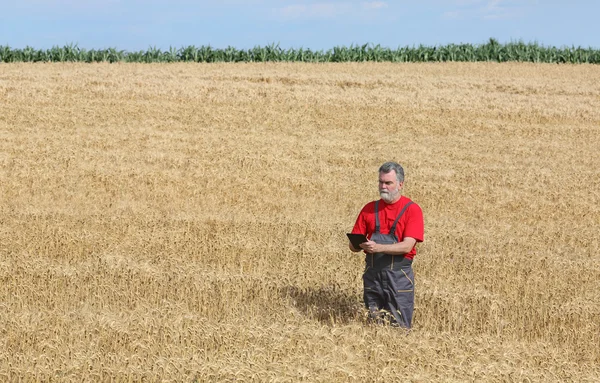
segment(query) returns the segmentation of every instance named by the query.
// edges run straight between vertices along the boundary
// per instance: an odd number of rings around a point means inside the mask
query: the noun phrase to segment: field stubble
[[[411,381],[592,381],[600,379],[600,156],[600,67],[592,66],[475,63],[429,64],[155,64],[20,64],[0,65],[0,192],[0,380],[96,380],[383,381],[394,375]],[[410,334],[365,324],[361,307],[362,258],[349,252],[344,238],[364,203],[376,198],[376,168],[387,159],[402,162],[408,175],[404,193],[423,207],[427,235],[416,257],[417,298],[414,328]]]

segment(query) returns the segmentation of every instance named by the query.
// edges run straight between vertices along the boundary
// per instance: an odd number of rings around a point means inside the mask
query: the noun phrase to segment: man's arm
[[[373,241],[368,241],[360,245],[363,250],[368,253],[383,253],[393,255],[403,255],[408,253],[412,250],[415,245],[417,241],[414,237],[405,237],[402,241],[394,244],[378,244]],[[350,245],[351,250],[354,251],[352,245]]]

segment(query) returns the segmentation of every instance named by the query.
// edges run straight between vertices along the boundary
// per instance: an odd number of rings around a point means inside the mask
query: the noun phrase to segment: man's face
[[[391,170],[389,173],[379,173],[379,192],[381,197],[386,203],[390,203],[394,202],[398,200],[400,196],[400,191],[403,185],[403,182],[399,183],[397,180],[395,171]]]

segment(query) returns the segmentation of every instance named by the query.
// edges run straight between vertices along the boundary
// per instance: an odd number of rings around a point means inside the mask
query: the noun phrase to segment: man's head
[[[382,199],[387,203],[393,203],[400,199],[401,195],[401,191],[404,181],[404,171],[401,165],[395,162],[385,162],[379,169],[379,192]]]

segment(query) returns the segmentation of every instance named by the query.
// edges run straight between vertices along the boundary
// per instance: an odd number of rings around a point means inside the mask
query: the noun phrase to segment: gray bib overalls
[[[370,313],[370,317],[377,320],[383,318],[386,312],[391,315],[389,319],[391,323],[407,328],[411,328],[414,306],[414,276],[412,268],[412,260],[406,258],[402,255],[393,255],[382,253],[365,254],[365,271],[363,275],[364,289],[364,303]],[[375,230],[370,239],[379,244],[392,244],[400,242],[395,234],[396,226],[399,220],[409,206],[413,203],[412,201],[406,204],[396,218],[388,234],[381,234],[380,229],[380,223],[378,215],[378,200],[375,204]]]

